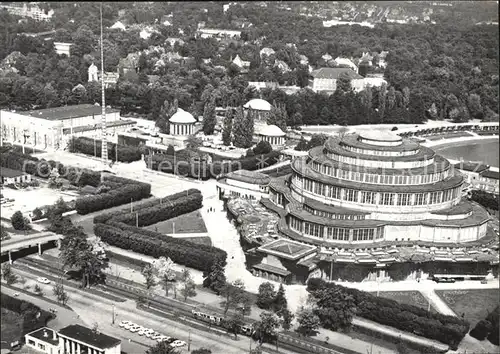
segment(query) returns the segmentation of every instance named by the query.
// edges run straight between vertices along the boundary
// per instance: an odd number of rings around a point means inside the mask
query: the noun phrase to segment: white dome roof
[[[187,112],[180,108],[179,107],[177,111],[169,120],[170,123],[177,123],[184,124],[195,123],[196,119],[188,112]]]
[[[402,141],[401,137],[391,132],[386,131],[382,131],[370,130],[371,131],[367,131],[360,133],[360,137],[369,140],[378,141],[395,142]]]
[[[274,125],[268,125],[264,127],[263,128],[260,132],[261,135],[270,136],[284,136],[286,135],[278,126]]]
[[[266,101],[262,99],[253,99],[249,101],[243,106],[243,107],[247,109],[252,109],[262,111],[270,111],[271,109],[271,105]]]

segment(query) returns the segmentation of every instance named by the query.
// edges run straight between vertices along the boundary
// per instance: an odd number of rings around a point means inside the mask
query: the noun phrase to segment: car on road
[[[133,322],[124,320],[120,322],[119,327],[123,328],[128,329],[133,325],[136,325]]]
[[[175,340],[174,342],[170,343],[170,346],[175,348],[182,347],[187,345],[186,342],[179,340]]]
[[[51,281],[44,277],[38,277],[37,280],[37,282],[45,284],[49,284],[50,282]]]

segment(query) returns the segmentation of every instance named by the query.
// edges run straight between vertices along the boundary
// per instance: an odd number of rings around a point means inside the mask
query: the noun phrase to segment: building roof
[[[453,165],[456,169],[472,172],[480,173],[485,171],[489,169],[489,166],[484,164],[469,162],[461,162]]]
[[[259,247],[258,250],[262,252],[278,256],[278,257],[295,260],[303,257],[316,251],[316,247],[288,239],[283,239],[283,238],[271,242]]]
[[[83,326],[75,324],[76,325],[71,325],[59,330],[59,335],[67,337],[76,339],[80,341],[100,349],[105,349],[113,347],[121,343],[121,340],[98,332],[94,332],[93,330]]]
[[[335,61],[337,64],[338,65],[345,65],[350,67],[354,69],[357,69],[357,67],[350,59],[346,58],[337,57],[335,60]]]
[[[325,79],[338,79],[340,75],[345,74],[349,75],[348,76],[351,80],[356,79],[363,79],[363,77],[352,70],[348,68],[321,68],[316,70],[315,70],[310,74],[314,77],[312,78]]]
[[[101,115],[101,106],[97,105],[87,104],[79,104],[81,105],[76,105],[59,107],[35,110],[19,112],[15,112],[21,115],[34,117],[53,121],[69,119],[95,115]],[[106,114],[120,112],[118,109],[106,108]]]
[[[260,49],[260,56],[266,55],[269,56],[276,53],[275,52],[272,48],[267,47]]]
[[[57,335],[57,332],[47,327],[43,327],[39,329],[27,334],[28,335],[32,337],[36,338],[44,342],[57,346],[59,343],[59,339]]]
[[[254,184],[265,185],[269,184],[271,178],[267,175],[254,171],[250,171],[241,169],[236,171],[231,172],[225,175],[225,177],[230,179],[237,180],[242,182]]]
[[[402,138],[396,134],[389,132],[385,131],[369,130],[359,134],[360,139],[365,139],[375,141],[394,142],[398,142],[398,141],[402,142]]]
[[[275,125],[266,125],[259,133],[260,135],[269,136],[276,136],[278,137],[287,135],[277,126]]]
[[[177,111],[169,120],[170,123],[187,124],[195,123],[196,121],[192,114],[189,113],[180,108],[179,107]]]
[[[499,172],[490,170],[486,170],[486,171],[480,173],[481,176],[484,177],[488,178],[493,179],[499,180]]]
[[[255,269],[264,271],[269,272],[283,276],[285,276],[285,277],[291,274],[288,270],[276,267],[268,264],[260,263],[261,264],[254,265],[253,268]]]
[[[22,176],[27,174],[22,171],[16,170],[14,170],[9,168],[1,167],[0,168],[0,176],[10,178]]]
[[[243,106],[243,107],[247,109],[252,109],[262,111],[270,111],[271,109],[271,104],[270,104],[266,101],[262,99],[253,99],[249,101]]]

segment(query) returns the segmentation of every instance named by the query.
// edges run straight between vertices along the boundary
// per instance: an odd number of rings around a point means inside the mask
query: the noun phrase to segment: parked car
[[[151,339],[156,340],[157,340],[163,337],[164,336],[160,334],[156,332],[155,331],[154,335],[151,336]]]
[[[182,347],[187,345],[186,342],[179,340],[177,340],[175,341],[171,343],[170,342],[170,346],[174,347],[175,348]]]
[[[127,326],[130,327],[133,323],[130,321],[129,321],[123,320],[125,321],[121,321],[119,324],[119,327],[124,328]]]
[[[43,277],[38,277],[37,280],[37,282],[45,284],[49,284],[50,282],[47,278]]]
[[[149,332],[148,332],[144,335],[147,337],[152,339],[156,339],[153,337],[157,336],[159,336],[161,335],[157,332],[153,331]]]
[[[136,326],[130,328],[129,330],[133,333],[139,332],[143,327],[141,326],[136,325]]]
[[[166,341],[170,338],[169,337],[162,335],[160,337],[156,339],[159,343],[160,342]]]

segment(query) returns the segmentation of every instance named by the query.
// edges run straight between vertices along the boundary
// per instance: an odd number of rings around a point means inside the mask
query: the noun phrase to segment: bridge
[[[42,232],[30,235],[22,238],[18,238],[4,241],[0,242],[0,247],[1,255],[8,253],[9,259],[9,263],[12,264],[11,252],[14,252],[37,245],[38,247],[38,254],[41,255],[42,253],[42,245],[49,242],[54,241],[57,243],[58,249],[60,246],[60,241],[63,237],[62,235],[56,234],[52,232]]]

